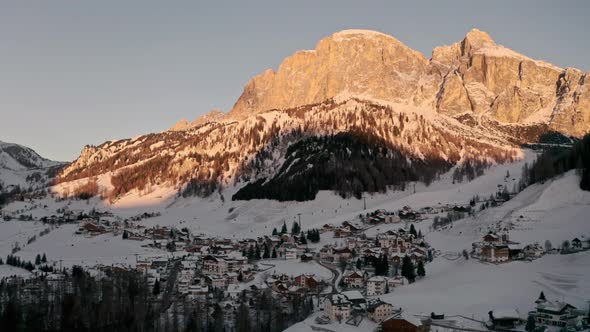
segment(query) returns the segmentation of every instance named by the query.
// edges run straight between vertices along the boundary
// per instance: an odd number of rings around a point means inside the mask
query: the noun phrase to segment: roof
[[[347,299],[351,301],[359,300],[363,300],[365,299],[363,295],[357,290],[350,290],[352,291],[347,291],[340,293],[345,296],[346,296]]]
[[[517,310],[513,309],[509,309],[505,310],[494,310],[490,312],[491,317],[495,320],[514,320],[521,319],[521,317]]]

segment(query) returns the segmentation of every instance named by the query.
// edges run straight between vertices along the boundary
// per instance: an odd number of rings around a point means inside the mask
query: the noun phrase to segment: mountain
[[[52,161],[42,157],[32,149],[24,146],[12,143],[7,143],[0,141],[0,193],[9,192],[15,189],[17,186],[24,190],[30,188],[36,189],[47,184],[49,179],[53,178],[57,173],[58,168],[63,165],[63,163]]]
[[[226,114],[214,111],[190,123],[186,119],[164,132],[85,147],[79,158],[61,172],[55,190],[64,194],[88,186],[96,188],[113,202],[130,195],[160,195],[162,187],[186,195],[206,196],[228,190],[233,193],[233,199],[269,198],[283,200],[300,200],[313,199],[318,190],[334,190],[345,196],[403,186],[409,181],[429,182],[456,165],[485,165],[510,161],[522,157],[518,144],[535,142],[555,132],[578,137],[590,129],[590,95],[585,80],[587,74],[575,69],[562,69],[541,61],[533,60],[495,43],[487,33],[474,29],[461,41],[452,45],[434,48],[431,60],[390,36],[378,32],[362,30],[344,30],[321,40],[315,50],[297,52],[283,61],[277,71],[268,70],[248,82],[232,110]]]

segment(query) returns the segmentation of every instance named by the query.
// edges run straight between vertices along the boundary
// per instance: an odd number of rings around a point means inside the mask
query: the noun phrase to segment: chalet
[[[343,260],[347,260],[351,258],[352,256],[352,252],[349,248],[345,247],[346,248],[335,248],[333,249],[333,253],[334,261],[339,262],[337,261]]]
[[[296,260],[298,257],[298,250],[295,248],[286,248],[284,252],[284,256],[286,260]]]
[[[576,307],[564,302],[556,301],[547,301],[542,292],[541,295],[536,302],[536,310],[529,312],[529,315],[533,316],[537,325],[562,329],[575,326],[579,319]]]
[[[513,309],[508,310],[493,310],[488,312],[489,320],[486,324],[487,327],[493,330],[511,330],[515,328],[523,322],[523,320],[518,312]]]
[[[202,268],[204,274],[221,275],[225,273],[229,272],[228,266],[228,262],[224,258],[218,257],[212,255],[208,255],[203,258],[203,270]]]
[[[226,287],[228,283],[227,284],[227,279],[222,276],[214,275],[209,275],[205,277],[205,281],[211,288],[216,289],[222,289]]]
[[[510,256],[510,251],[508,246],[504,245],[486,245],[481,248],[481,260],[490,262],[499,263],[508,261]]]
[[[349,228],[339,227],[334,230],[334,237],[337,238],[343,238],[351,236],[352,233]]]
[[[393,305],[380,301],[382,300],[378,300],[369,304],[367,307],[368,318],[376,322],[380,322],[393,315],[394,311]]]
[[[424,325],[420,322],[416,320],[410,320],[402,318],[394,318],[386,319],[386,320],[382,322],[381,327],[381,332],[426,332],[430,330],[429,325]]]
[[[370,278],[369,278],[366,283],[367,285],[366,290],[367,296],[369,296],[382,295],[387,293],[388,289],[387,281],[385,277],[379,276],[375,276]]]
[[[571,242],[571,246],[573,250],[581,250],[582,248],[582,241],[580,239],[576,237]]]
[[[346,272],[343,276],[343,282],[350,288],[361,288],[364,286],[364,282],[366,277],[366,275],[364,271],[360,270],[361,271],[346,271]]]
[[[345,321],[349,318],[351,314],[352,304],[345,295],[341,294],[332,294],[325,302],[324,309],[331,321]]]
[[[536,259],[540,257],[544,254],[544,250],[539,244],[535,243],[535,244],[528,245],[523,248],[523,252],[525,260],[526,259]]]
[[[319,279],[314,275],[309,275],[301,274],[293,279],[293,284],[299,287],[301,287],[308,290],[316,290],[320,286],[321,280]]]
[[[351,232],[357,232],[363,230],[363,226],[362,225],[355,222],[348,221],[344,221],[342,224],[342,228],[349,228],[347,229]]]
[[[491,244],[494,244],[501,243],[501,237],[496,234],[492,232],[490,232],[483,237],[483,242]]]

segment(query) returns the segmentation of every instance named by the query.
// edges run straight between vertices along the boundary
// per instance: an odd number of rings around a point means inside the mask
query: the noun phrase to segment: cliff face
[[[562,69],[542,61],[534,60],[497,44],[487,33],[474,29],[461,41],[449,46],[442,46],[434,49],[430,60],[392,37],[378,32],[359,30],[346,30],[321,40],[315,50],[298,52],[284,60],[277,71],[268,70],[249,81],[230,114],[231,118],[240,119],[272,109],[283,109],[320,102],[338,96],[358,96],[387,102],[409,104],[452,116],[467,112],[489,117],[505,124],[546,123],[552,128],[567,134],[581,136],[590,129],[589,91],[585,81],[587,74],[575,69]]]
[[[268,70],[252,79],[246,86],[243,93],[236,103],[230,114],[234,117],[241,118],[253,113],[257,113],[271,109],[284,109],[302,105],[318,103],[341,94],[367,97],[389,101],[402,102],[413,99],[421,90],[428,89],[431,94],[436,94],[435,82],[440,81],[440,75],[431,73],[428,60],[420,53],[411,49],[393,37],[373,31],[347,30],[321,40],[314,51],[300,51],[285,59],[276,72]],[[425,82],[421,81],[426,77],[431,77]]]

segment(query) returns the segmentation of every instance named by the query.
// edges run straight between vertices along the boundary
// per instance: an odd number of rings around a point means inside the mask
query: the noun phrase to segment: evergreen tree
[[[294,222],[292,226],[291,233],[291,234],[296,235],[294,234],[299,234],[300,230],[300,225],[296,222]]]
[[[271,256],[271,258],[277,258],[277,255],[276,248],[273,248]]]
[[[124,230],[123,234],[122,235],[122,239],[128,239],[129,236],[127,230]]]
[[[410,283],[414,282],[416,277],[414,264],[412,262],[409,256],[405,256],[402,261],[402,276],[406,278]]]
[[[532,332],[536,330],[536,325],[534,317],[535,316],[529,315],[526,323],[525,330],[528,332]]]
[[[255,255],[254,257],[256,260],[260,260],[261,258],[261,253],[260,248],[257,243],[255,247]]]
[[[543,291],[542,290],[539,296],[538,300],[546,301],[546,298]]]
[[[300,238],[300,243],[304,245],[307,245],[308,243],[306,239],[305,235],[302,234]]]
[[[361,270],[362,268],[362,261],[360,258],[358,260],[357,258],[356,265],[357,270]]]
[[[285,222],[284,222],[282,227],[281,230],[280,234],[283,235],[281,234],[286,234],[288,231],[287,227]]]
[[[160,294],[161,288],[159,279],[156,279],[156,280],[153,287],[152,293],[154,296],[158,296]]]
[[[41,258],[40,254],[37,254],[35,260],[35,265],[40,265],[41,263]]]
[[[273,228],[272,235],[274,236],[278,235],[278,232],[276,228]]]
[[[425,271],[424,264],[421,259],[419,262],[418,260],[417,271],[417,275],[421,277],[424,277],[425,275]]]
[[[42,263],[47,263],[47,258],[45,252],[42,257]]]
[[[414,235],[414,237],[418,238],[418,233],[416,229],[414,224],[412,223],[410,226],[410,234]]]
[[[418,232],[418,238],[421,238],[419,239],[423,238],[423,235],[420,229]]]
[[[242,282],[243,280],[243,274],[241,270],[238,275],[237,280],[238,282]]]
[[[266,259],[270,258],[270,254],[269,249],[267,244],[265,242],[264,247],[263,256],[261,256],[265,259]]]

